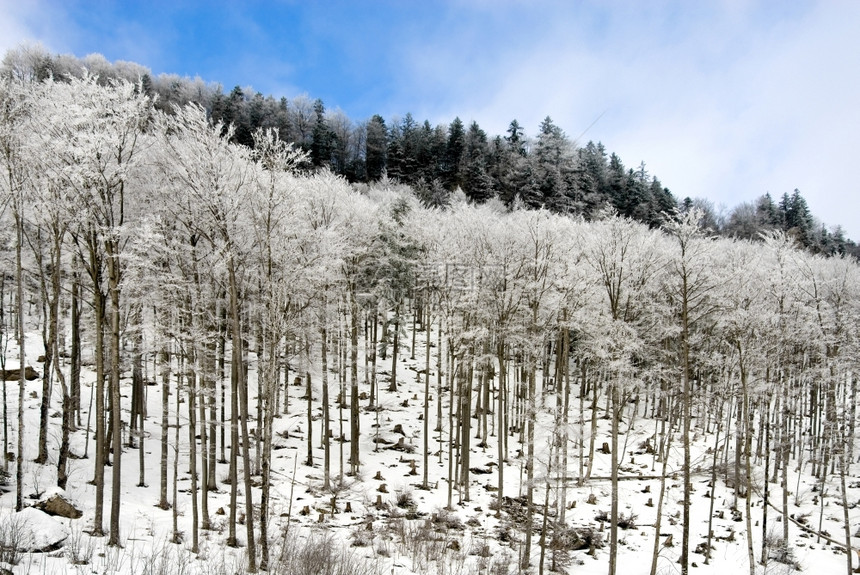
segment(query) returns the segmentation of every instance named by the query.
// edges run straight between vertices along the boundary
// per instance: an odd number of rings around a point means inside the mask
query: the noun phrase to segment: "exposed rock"
[[[71,503],[60,493],[54,493],[48,497],[44,498],[35,505],[36,508],[42,510],[47,514],[53,516],[57,516],[72,519],[79,519],[82,515],[82,511],[78,509]]]
[[[20,369],[18,368],[12,369],[0,370],[0,377],[6,381],[18,381],[20,377]],[[27,381],[32,381],[38,379],[41,375],[32,367],[28,365],[25,369],[24,376]]]

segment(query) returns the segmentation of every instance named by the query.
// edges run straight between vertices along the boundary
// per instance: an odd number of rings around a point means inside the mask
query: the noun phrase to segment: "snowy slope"
[[[524,539],[521,520],[510,508],[498,519],[494,510],[497,481],[496,437],[490,436],[485,449],[472,442],[470,468],[489,472],[471,474],[469,502],[452,490],[452,509],[448,510],[448,437],[443,432],[441,458],[436,416],[435,371],[431,375],[432,392],[429,490],[422,490],[423,340],[419,335],[414,361],[401,357],[398,393],[387,392],[386,375],[381,373],[379,411],[362,410],[361,471],[359,477],[340,476],[340,466],[348,457],[349,443],[332,442],[332,492],[322,490],[321,419],[314,421],[315,466],[305,466],[307,417],[302,388],[290,387],[290,413],[275,420],[270,540],[273,547],[273,570],[289,573],[299,559],[309,564],[330,553],[339,568],[351,573],[516,573]],[[126,449],[122,459],[122,548],[107,548],[107,539],[89,537],[95,489],[92,480],[94,441],[82,429],[73,433],[68,496],[85,511],[81,520],[53,519],[33,531],[39,537],[59,528],[69,533],[58,550],[22,554],[13,573],[243,573],[244,551],[225,547],[229,490],[226,464],[218,464],[219,493],[211,494],[209,508],[214,529],[201,533],[201,553],[195,557],[188,552],[191,523],[190,477],[187,472],[188,433],[180,432],[178,500],[179,524],[185,542],[172,544],[172,511],[154,507],[158,500],[161,386],[148,386],[149,413],[144,450],[147,486],[138,486],[138,450]],[[649,573],[655,537],[660,541],[657,573],[679,573],[682,489],[680,439],[672,444],[663,521],[659,536],[654,530],[662,464],[640,446],[655,433],[655,421],[640,416],[622,422],[621,515],[634,517],[635,526],[620,532],[619,574]],[[705,542],[711,503],[714,507],[712,558],[707,566],[702,553],[690,553],[697,574],[748,573],[745,524],[731,508],[745,509],[723,482],[709,486],[712,436],[697,434],[693,439],[695,469],[691,532],[693,548]],[[608,541],[608,524],[596,518],[610,509],[609,455],[597,451],[591,480],[578,487],[578,401],[572,407],[566,521],[570,527],[591,529]],[[807,466],[791,472],[790,513],[841,540],[842,516],[836,480],[829,483],[823,500]],[[24,493],[36,497],[54,486],[60,418],[50,418],[52,460],[45,466],[35,464],[41,381],[27,382]],[[845,555],[838,547],[790,525],[792,555],[805,573],[821,574],[845,572]],[[556,568],[572,573],[607,573],[608,546],[556,554]],[[534,502],[542,507],[553,400],[548,398],[539,415],[539,434],[535,442],[537,487]],[[513,498],[520,494],[525,474],[519,434],[509,438],[510,460],[505,470],[505,494]],[[13,488],[0,498],[2,535],[8,539],[15,501]],[[14,450],[17,382],[8,382],[6,401],[10,423],[9,451]],[[760,560],[763,500],[755,493],[752,504],[756,560]],[[531,570],[538,573],[541,509],[535,515]],[[339,437],[336,374],[332,374],[333,437]],[[780,535],[783,527],[777,508],[768,509],[768,532]],[[771,560],[766,568],[757,564],[756,573],[789,573],[791,566]],[[93,373],[86,373],[83,395],[83,421],[87,421]],[[596,445],[609,441],[609,421],[599,417]],[[852,472],[849,502],[860,499],[856,468]],[[28,339],[28,358],[39,356],[36,333]],[[778,484],[770,484],[770,497],[778,507],[782,493]],[[589,402],[584,404],[586,442],[591,414]],[[170,463],[172,467],[175,429],[170,429]],[[319,389],[315,389],[314,414],[320,414]],[[348,410],[343,409],[343,432],[348,434]],[[59,394],[55,392],[52,412],[60,412]],[[185,402],[179,404],[181,422],[187,421]],[[447,429],[448,403],[444,403],[442,427]],[[177,406],[175,393],[171,398],[171,423]],[[546,552],[545,573],[552,564],[552,552]],[[256,384],[253,356],[249,384]],[[860,512],[851,508],[852,522],[860,518]],[[402,437],[406,449],[392,449]],[[111,489],[106,485],[106,517]],[[254,503],[259,505],[259,490],[254,490]],[[11,353],[6,366],[16,367]],[[377,434],[387,443],[374,443]],[[559,496],[554,488],[549,501]],[[313,379],[319,385],[318,367]]]

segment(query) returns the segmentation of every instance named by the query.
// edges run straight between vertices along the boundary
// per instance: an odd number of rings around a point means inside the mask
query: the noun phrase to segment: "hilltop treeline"
[[[516,203],[532,208],[545,208],[553,212],[579,215],[590,221],[608,205],[621,215],[657,227],[663,221],[663,214],[696,206],[706,213],[703,225],[721,236],[760,240],[763,233],[782,230],[811,252],[829,255],[860,255],[860,248],[838,226],[832,229],[815,219],[799,190],[784,193],[776,200],[768,193],[723,212],[705,198],[679,200],[642,162],[635,168],[628,167],[617,154],[607,151],[602,143],[573,141],[547,116],[532,135],[514,118],[503,136],[487,134],[475,121],[467,124],[457,117],[448,124],[432,125],[407,113],[402,117],[386,119],[377,114],[366,120],[353,120],[341,110],[328,110],[322,100],[303,95],[278,98],[238,86],[226,93],[220,84],[173,74],[153,75],[147,67],[129,61],[110,62],[97,53],[81,58],[70,55],[53,55],[38,46],[24,46],[5,54],[4,73],[36,79],[80,77],[85,69],[103,84],[120,79],[132,82],[156,103],[154,108],[169,112],[192,102],[205,108],[213,121],[234,126],[233,142],[254,148],[253,133],[257,128],[276,128],[280,138],[307,152],[314,168],[326,168],[352,182],[375,182],[384,177],[410,186],[426,206],[435,207],[449,205],[453,191],[461,189],[470,201],[480,203],[496,198],[509,207]]]

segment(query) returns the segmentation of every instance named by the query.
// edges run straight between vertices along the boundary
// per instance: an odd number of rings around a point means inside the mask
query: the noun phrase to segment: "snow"
[[[436,419],[435,371],[431,376],[429,490],[421,490],[423,414],[423,338],[419,334],[415,360],[401,358],[397,393],[388,392],[385,375],[380,375],[380,412],[362,411],[361,473],[339,482],[341,460],[347,469],[349,444],[339,442],[336,375],[332,373],[332,492],[322,490],[321,418],[314,421],[314,467],[306,466],[307,415],[304,388],[290,387],[290,413],[275,419],[270,537],[273,556],[299,557],[321,541],[343,561],[362,561],[373,573],[403,575],[418,573],[516,573],[524,537],[517,520],[495,516],[497,446],[491,433],[485,449],[473,438],[470,467],[489,469],[491,474],[471,474],[470,501],[452,489],[452,511],[445,511],[448,501],[447,435],[443,434],[441,462]],[[190,554],[191,510],[187,428],[180,433],[178,522],[183,541],[172,543],[172,511],[155,508],[159,495],[161,386],[147,386],[149,412],[144,446],[146,485],[138,486],[138,450],[125,449],[122,460],[121,548],[108,548],[106,538],[92,538],[86,533],[92,526],[95,490],[92,484],[94,440],[82,431],[73,433],[69,483],[66,495],[84,511],[83,519],[59,521],[31,508],[14,515],[14,488],[0,497],[3,521],[20,516],[30,538],[22,548],[40,549],[62,540],[66,546],[56,554],[27,553],[13,569],[14,573],[110,572],[124,575],[142,573],[158,564],[171,567],[168,572],[233,573],[245,570],[245,525],[237,525],[238,549],[226,547],[229,494],[226,464],[217,464],[218,492],[210,495],[211,531],[202,531],[199,556]],[[690,558],[696,574],[748,573],[745,524],[730,512],[735,505],[743,513],[745,504],[720,479],[713,489],[708,485],[713,436],[699,433],[692,439],[694,468]],[[639,447],[655,433],[654,422],[641,416],[623,419],[620,449],[625,445],[619,486],[621,515],[635,514],[635,527],[619,532],[618,574],[649,573],[660,484],[661,463]],[[609,455],[596,452],[592,479],[577,487],[578,461],[574,439],[581,432],[576,417],[571,417],[567,525],[601,532],[607,544],[590,555],[588,549],[569,552],[564,568],[567,573],[602,574],[607,572],[609,526],[595,518],[610,509]],[[790,512],[796,517],[806,516],[815,530],[821,513],[822,528],[838,541],[843,537],[837,484],[829,485],[823,501],[806,465],[799,476],[793,466],[790,475]],[[56,452],[59,442],[59,418],[50,418],[52,451],[48,466],[35,464],[40,381],[27,382],[24,494],[54,494]],[[682,504],[681,443],[676,436],[669,465],[657,574],[679,573]],[[797,563],[810,575],[845,571],[845,554],[836,547],[791,525],[790,545]],[[537,485],[534,502],[543,506],[550,423],[555,399],[550,397],[540,407],[535,470]],[[508,438],[511,458],[505,470],[505,495],[521,496],[525,462],[518,434]],[[707,538],[710,492],[714,494],[713,554],[707,566],[703,555],[691,552]],[[762,499],[758,492],[751,498],[756,558],[760,560]],[[789,566],[771,560],[767,568],[757,564],[756,573],[791,573]],[[85,427],[93,374],[84,373],[83,418]],[[598,418],[596,447],[609,440],[609,421]],[[769,532],[781,535],[779,512],[768,510]],[[16,411],[17,383],[9,387],[7,397],[10,420]],[[540,532],[533,535],[532,572],[537,573]],[[413,453],[389,449],[400,438],[416,448]],[[397,507],[398,496],[411,495],[415,509]],[[770,496],[775,504],[782,498],[779,484],[770,484]],[[105,529],[109,514],[110,484],[105,487]],[[37,357],[32,341],[39,341],[35,332],[28,341],[28,357]],[[175,429],[169,429],[171,479]],[[849,488],[849,502],[860,500],[860,487]],[[589,433],[590,404],[584,406],[586,441]],[[179,404],[181,424],[187,421],[187,403]],[[319,389],[315,389],[314,415],[320,414]],[[291,543],[283,550],[278,547],[288,529]],[[171,395],[171,425],[175,418],[176,392]],[[852,532],[860,514],[851,504]],[[348,410],[342,411],[344,433],[348,435]],[[248,385],[256,386],[254,357]],[[244,509],[243,490],[239,487],[239,516]],[[418,475],[411,475],[410,460],[416,460]],[[376,432],[390,444],[374,444]],[[543,517],[539,509],[534,520],[539,528]],[[51,411],[61,409],[56,393]],[[443,427],[447,427],[447,402],[443,411]],[[854,468],[848,483],[858,485]],[[552,555],[548,550],[545,570],[549,570]],[[580,408],[572,397],[572,415]],[[16,442],[11,425],[10,450]],[[259,505],[259,490],[254,490],[254,503]],[[400,423],[404,436],[392,431]],[[671,535],[673,546],[662,546]]]
[[[4,524],[0,528],[7,539],[15,540],[21,551],[36,552],[50,550],[60,545],[69,535],[69,531],[65,526],[55,519],[42,511],[31,507],[27,507],[18,512],[8,509],[0,509],[0,523]]]

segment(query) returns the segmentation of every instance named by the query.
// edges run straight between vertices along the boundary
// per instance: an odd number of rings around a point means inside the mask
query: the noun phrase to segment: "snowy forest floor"
[[[361,468],[357,478],[346,475],[349,444],[337,440],[341,428],[334,414],[331,465],[333,490],[324,491],[320,435],[319,365],[314,366],[314,467],[307,466],[307,404],[302,387],[289,386],[289,412],[275,419],[270,537],[274,570],[304,564],[308,573],[393,574],[517,574],[524,543],[523,520],[513,506],[496,518],[497,438],[491,433],[485,448],[472,441],[469,501],[454,488],[452,509],[448,509],[448,394],[444,394],[441,448],[436,418],[435,366],[431,379],[429,491],[421,489],[423,469],[423,340],[419,335],[413,360],[407,348],[398,361],[398,392],[387,392],[390,361],[380,363],[378,410],[366,410],[367,401],[361,401]],[[84,511],[81,519],[57,519],[69,533],[60,547],[48,552],[19,554],[17,564],[3,563],[12,573],[229,574],[245,572],[244,549],[226,547],[226,514],[229,508],[228,465],[217,464],[218,492],[209,494],[212,530],[201,532],[200,554],[190,554],[191,507],[187,432],[180,433],[178,450],[170,428],[170,467],[179,453],[178,512],[184,543],[172,543],[172,510],[159,509],[160,421],[161,387],[147,385],[148,416],[144,447],[145,487],[138,487],[139,451],[127,448],[122,455],[123,492],[120,548],[107,547],[107,538],[90,538],[95,489],[92,483],[95,444],[91,434],[84,459],[87,423],[94,373],[83,374],[83,428],[73,433],[67,496]],[[640,410],[634,419],[630,403],[621,423],[620,510],[630,524],[619,533],[618,574],[649,573],[655,537],[659,538],[657,574],[679,573],[683,487],[681,441],[677,435],[672,443],[663,520],[659,535],[654,529],[662,464],[642,447],[661,425]],[[715,487],[709,486],[713,447],[727,440],[698,430],[692,438],[694,491],[691,512],[691,560],[696,574],[749,573],[743,499],[736,499],[721,473]],[[591,574],[608,572],[608,523],[597,518],[610,510],[610,456],[599,449],[610,440],[610,423],[600,402],[592,478],[578,487],[580,436],[578,386],[574,385],[571,401],[566,523],[569,527],[590,529],[604,540],[600,547],[546,553],[544,571]],[[842,541],[843,524],[838,475],[829,476],[823,497],[806,461],[800,469],[791,461],[789,511],[815,529]],[[41,380],[26,383],[24,493],[28,505],[55,484],[61,418],[50,418],[50,461],[44,465],[36,465]],[[823,574],[846,572],[844,550],[791,524],[789,547],[794,562],[804,573]],[[535,443],[537,488],[531,572],[539,572],[540,536],[555,396],[539,392],[539,416]],[[525,493],[525,459],[519,433],[509,437],[509,460],[505,468],[505,495],[514,498]],[[0,501],[0,539],[4,539],[0,559],[10,560],[10,538],[15,529],[14,461],[9,461],[10,483]],[[761,562],[763,460],[755,460],[754,477],[760,491],[751,496],[756,561]],[[779,509],[782,493],[779,483],[771,483],[766,533],[778,540],[784,527]],[[6,408],[9,421],[9,452],[16,446],[17,382],[7,382]],[[848,480],[852,534],[858,530],[860,486],[856,463]],[[775,560],[776,550],[771,549],[767,566],[756,564],[756,573],[791,573],[795,566]],[[703,552],[711,503],[714,509],[712,558],[706,566]],[[583,402],[585,453],[589,451],[591,402]],[[41,355],[35,331],[28,339],[27,358]],[[338,414],[336,376],[333,372],[331,413]],[[256,402],[254,355],[250,367],[251,402]],[[180,425],[187,424],[187,404],[178,403]],[[553,469],[550,509],[559,494]],[[177,394],[170,399],[171,425],[176,420]],[[55,391],[51,413],[60,413],[60,394]],[[342,410],[343,433],[348,435],[348,409]],[[6,367],[16,367],[11,348]],[[123,410],[131,402],[123,388]],[[361,391],[368,392],[360,369]],[[254,490],[254,503],[259,505],[259,489]],[[405,448],[393,449],[402,437]],[[111,501],[108,483],[104,501]],[[376,433],[386,443],[374,443]]]

